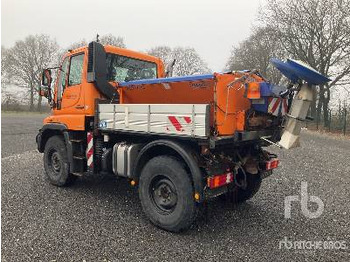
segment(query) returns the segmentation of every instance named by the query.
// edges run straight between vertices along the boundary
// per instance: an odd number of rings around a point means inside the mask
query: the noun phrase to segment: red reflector
[[[271,160],[266,162],[266,164],[265,169],[268,170],[274,169],[278,167],[279,163],[279,160],[276,158],[272,159]]]
[[[211,189],[223,186],[232,182],[233,182],[233,173],[231,172],[229,172],[225,174],[212,176],[207,178],[207,186]]]

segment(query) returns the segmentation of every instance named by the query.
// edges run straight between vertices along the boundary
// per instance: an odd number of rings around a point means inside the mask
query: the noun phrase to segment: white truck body
[[[109,131],[113,130],[118,131],[123,131],[156,134],[161,134],[191,137],[207,138],[209,135],[209,104],[99,104],[98,119],[99,129],[105,131]]]

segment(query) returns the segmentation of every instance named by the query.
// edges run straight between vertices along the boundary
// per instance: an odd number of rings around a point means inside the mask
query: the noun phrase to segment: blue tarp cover
[[[120,82],[119,85],[122,86],[138,85],[143,84],[156,84],[165,83],[178,82],[193,81],[197,81],[210,79],[214,79],[214,75],[212,74],[206,74],[204,75],[197,75],[187,76],[175,77],[163,78],[149,79],[141,80],[137,80],[126,82]]]

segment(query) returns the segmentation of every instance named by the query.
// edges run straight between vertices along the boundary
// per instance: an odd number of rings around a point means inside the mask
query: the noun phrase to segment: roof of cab
[[[130,50],[131,49],[122,48],[110,45],[104,45],[106,53],[121,54],[119,55],[135,58],[141,60],[149,61],[151,62],[158,63],[162,63],[162,61],[160,58],[146,54],[141,52]],[[87,46],[83,46],[72,50],[69,50],[69,53],[73,54],[78,53],[85,51],[88,47]]]
[[[149,55],[145,53],[140,52],[131,50],[130,49],[122,48],[110,45],[105,45],[105,51],[108,53],[114,53],[129,57],[138,58],[136,59],[144,60],[152,62],[157,62],[161,61],[161,59],[157,57]]]

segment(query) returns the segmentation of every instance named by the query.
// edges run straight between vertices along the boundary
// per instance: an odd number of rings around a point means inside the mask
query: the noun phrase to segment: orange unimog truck
[[[130,180],[131,185],[137,186],[143,210],[152,223],[164,229],[175,232],[188,228],[196,217],[197,210],[201,204],[211,198],[218,196],[236,202],[243,202],[252,197],[259,189],[263,179],[272,174],[272,170],[278,166],[277,156],[266,151],[263,147],[278,142],[281,136],[282,122],[289,109],[287,99],[273,93],[273,87],[256,71],[231,72],[167,78],[163,63],[159,58],[121,48],[110,46],[104,46],[97,42],[91,42],[88,46],[69,51],[64,57],[57,73],[57,77],[51,92],[51,69],[43,70],[40,95],[47,97],[52,108],[52,114],[44,120],[44,124],[36,138],[39,152],[44,153],[44,164],[48,181],[57,186],[66,186],[88,172],[95,174],[107,172]]]

